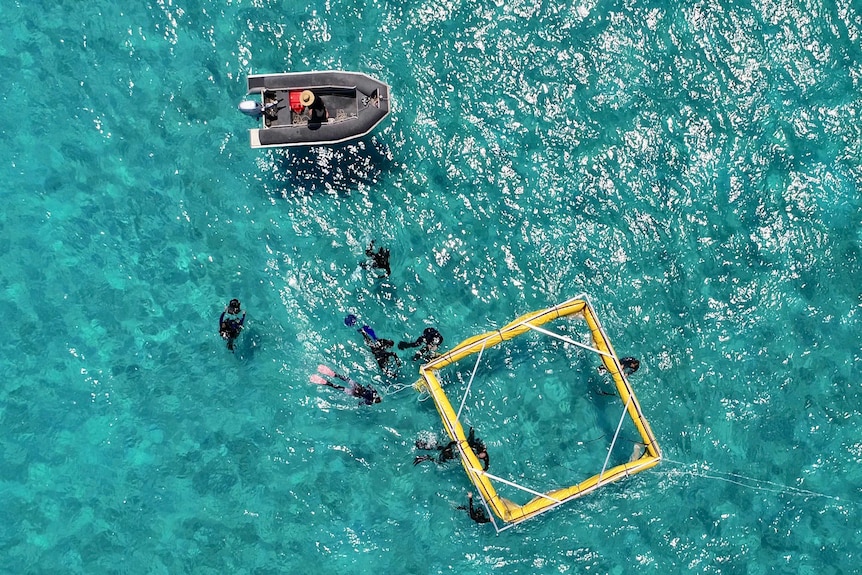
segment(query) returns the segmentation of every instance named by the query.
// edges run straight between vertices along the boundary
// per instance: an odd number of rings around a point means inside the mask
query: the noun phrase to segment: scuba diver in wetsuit
[[[438,348],[443,343],[443,337],[436,328],[429,327],[424,329],[423,334],[413,342],[400,341],[398,345],[399,350],[403,350],[408,348],[421,347],[412,358],[414,361],[421,358],[426,361],[432,359],[435,355]]]
[[[483,470],[487,471],[489,467],[489,458],[486,447],[481,439],[475,437],[474,428],[470,427],[468,438],[467,437],[468,444],[474,452],[479,460],[483,461]]]
[[[442,464],[457,457],[456,451],[457,441],[450,441],[446,446],[441,446],[434,443],[430,443],[420,440],[415,444],[418,449],[431,450],[436,450],[440,451],[436,458],[437,464]],[[483,470],[487,471],[489,467],[489,457],[485,446],[481,439],[475,437],[474,429],[471,426],[467,441],[468,444],[474,452],[479,460],[483,462]],[[435,460],[435,456],[431,455],[420,455],[415,458],[413,464],[416,465],[422,462]]]
[[[490,519],[486,514],[484,507],[478,507],[474,508],[473,503],[473,494],[468,492],[469,508],[462,506],[458,506],[457,509],[462,510],[467,510],[469,515],[472,520],[480,524],[491,522]]]
[[[391,274],[390,261],[390,250],[387,248],[380,247],[376,253],[374,250],[374,240],[372,240],[364,254],[372,260],[369,262],[364,262],[359,265],[365,269],[373,268],[376,269],[381,269],[385,272],[384,275],[378,275],[378,279],[382,279],[387,277]]]
[[[397,374],[390,367],[390,359],[394,360],[396,367],[401,367],[401,361],[395,353],[387,350],[394,345],[394,341],[387,339],[377,337],[373,329],[367,325],[363,325],[358,331],[363,337],[365,342],[371,351],[381,370],[387,375],[393,377]],[[354,327],[357,322],[357,318],[354,314],[350,314],[345,318],[344,323],[349,327]]]
[[[631,357],[624,357],[619,360],[623,373],[627,376],[631,375],[637,371],[640,366],[640,362],[637,358]],[[600,365],[597,369],[599,373],[606,373],[607,369],[604,365]]]
[[[436,461],[439,465],[456,458],[455,448],[457,444],[456,440],[449,442],[446,446],[442,446],[432,443],[430,444],[424,441],[420,440],[415,444],[418,449],[431,450],[437,449],[439,453],[436,457]],[[434,461],[436,456],[430,455],[421,455],[414,458],[413,466],[425,461]]]
[[[227,348],[234,351],[234,343],[243,328],[246,312],[241,309],[241,305],[238,299],[232,299],[221,314],[219,321],[219,332],[222,338],[227,341]]]

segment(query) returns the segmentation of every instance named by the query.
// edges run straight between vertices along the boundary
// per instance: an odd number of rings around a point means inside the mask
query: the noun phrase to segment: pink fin
[[[335,372],[326,366],[321,364],[317,368],[318,372],[322,374],[330,377],[334,377],[336,376]]]
[[[316,374],[314,374],[309,377],[310,382],[320,385],[326,385],[327,382],[323,378]]]

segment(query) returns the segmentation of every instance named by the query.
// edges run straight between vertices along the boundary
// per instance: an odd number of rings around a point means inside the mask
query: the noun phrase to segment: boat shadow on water
[[[270,195],[284,198],[299,197],[324,193],[332,193],[346,195],[353,191],[372,186],[380,180],[383,173],[389,170],[393,163],[389,146],[381,142],[375,136],[368,136],[359,140],[342,144],[301,148],[283,148],[273,151],[273,180],[268,187]]]

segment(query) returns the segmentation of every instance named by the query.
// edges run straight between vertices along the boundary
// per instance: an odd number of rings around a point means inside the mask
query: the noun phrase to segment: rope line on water
[[[409,384],[401,384],[395,383],[382,388],[384,391],[384,396],[389,397],[407,389],[411,389],[413,385]]]
[[[599,481],[601,481],[607,468],[609,461],[618,437],[630,403],[633,397],[630,395],[627,402],[624,407],[617,427],[609,448],[600,474],[599,475]]]
[[[746,476],[732,472],[723,472],[712,469],[708,463],[687,463],[665,458],[661,461],[684,467],[694,468],[680,471],[686,475],[721,481],[760,491],[776,493],[786,493],[808,497],[820,497],[840,501],[839,497],[823,493],[766,480]]]
[[[483,341],[482,347],[479,352],[470,377],[468,384],[461,402],[455,419],[460,419],[461,413],[465,405],[467,399],[469,395],[471,388],[473,382],[482,357],[484,350],[485,352],[486,343],[488,343]]]

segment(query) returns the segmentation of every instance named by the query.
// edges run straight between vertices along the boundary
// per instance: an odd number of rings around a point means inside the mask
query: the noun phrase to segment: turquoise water
[[[861,425],[862,181],[862,10],[854,2],[397,2],[155,1],[119,8],[115,2],[0,2],[3,137],[0,287],[7,317],[0,391],[0,573],[533,573],[860,573]],[[412,466],[415,439],[443,431],[432,404],[406,388],[371,408],[307,383],[320,362],[392,392],[417,378],[408,352],[398,378],[386,380],[343,316],[355,312],[385,338],[408,339],[435,324],[450,344],[583,292],[589,294],[618,352],[643,361],[632,382],[668,460],[656,468],[497,535],[457,510],[470,486],[460,467]],[[603,458],[589,441],[614,430],[619,412],[583,354],[528,342],[493,357],[503,376],[482,367],[465,414],[489,446],[493,472],[534,485],[584,478],[580,462]],[[364,71],[392,85],[393,112],[371,137],[337,148],[253,152],[248,145],[249,120],[236,111],[247,73],[331,68]],[[232,355],[217,334],[217,315],[233,296],[248,310],[248,326]],[[356,269],[368,239],[392,249],[392,276],[384,281]],[[569,359],[571,388],[562,386]],[[571,354],[546,360],[548,350]]]

